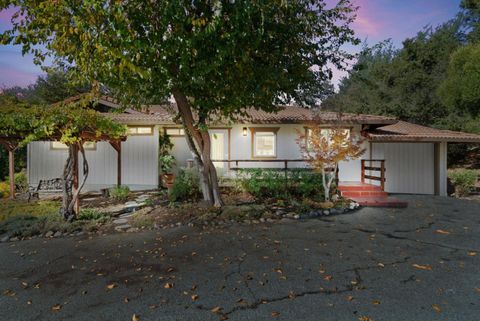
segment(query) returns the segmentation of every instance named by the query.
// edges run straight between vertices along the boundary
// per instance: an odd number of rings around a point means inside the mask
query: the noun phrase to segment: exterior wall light
[[[247,127],[243,127],[243,136],[247,136]]]

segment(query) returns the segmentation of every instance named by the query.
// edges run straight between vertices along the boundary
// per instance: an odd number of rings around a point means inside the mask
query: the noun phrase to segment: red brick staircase
[[[408,206],[408,203],[389,196],[386,192],[382,190],[380,186],[371,185],[359,182],[340,182],[338,189],[340,191],[342,196],[353,200],[359,203],[360,205],[370,207],[381,207],[404,208]]]

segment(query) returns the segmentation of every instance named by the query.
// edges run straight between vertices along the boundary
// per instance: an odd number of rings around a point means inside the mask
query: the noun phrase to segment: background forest
[[[322,105],[323,109],[349,112],[395,116],[402,120],[438,128],[480,133],[480,0],[464,0],[461,5],[461,9],[455,18],[436,27],[427,26],[414,37],[404,40],[402,48],[395,48],[389,39],[372,46],[364,45],[348,76],[342,79],[337,92],[330,96]],[[449,165],[463,165],[478,166],[480,159],[478,147],[450,143],[449,152]]]

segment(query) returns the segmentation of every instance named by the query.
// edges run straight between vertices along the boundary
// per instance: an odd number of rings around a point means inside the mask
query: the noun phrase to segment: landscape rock
[[[54,232],[50,230],[51,231],[49,231],[45,233],[45,237],[47,237],[48,238],[53,236],[54,234]]]
[[[129,224],[122,224],[124,225],[119,225],[115,227],[115,230],[118,231],[124,231],[129,229],[130,227],[131,229],[131,225]]]
[[[62,232],[58,231],[54,233],[53,236],[54,237],[61,237],[62,236]]]
[[[126,224],[128,223],[128,219],[124,218],[120,218],[115,220],[114,219],[113,224],[120,225]]]
[[[17,237],[12,237],[11,239],[10,237],[10,242],[20,241],[19,240],[19,238]]]
[[[330,210],[325,210],[322,212],[324,213],[322,214],[327,216],[331,214]]]
[[[84,232],[82,231],[80,231],[76,233],[76,236],[80,236],[84,235]]]
[[[3,242],[8,242],[10,238],[9,235],[7,235],[3,237],[0,239],[0,242],[5,243]]]
[[[130,227],[132,228],[129,228],[125,231],[128,233],[137,232],[139,229],[135,227]]]

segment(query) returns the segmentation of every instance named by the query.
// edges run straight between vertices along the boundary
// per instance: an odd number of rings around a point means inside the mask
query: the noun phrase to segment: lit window
[[[276,157],[276,130],[268,130],[264,129],[260,130],[255,130],[254,128],[253,133],[253,157]]]
[[[56,150],[67,150],[68,148],[68,146],[67,145],[57,141],[53,141],[52,143],[51,141],[51,149]],[[94,142],[86,142],[83,144],[84,150],[95,150],[96,148],[96,143]]]
[[[130,135],[152,135],[153,133],[153,127],[151,126],[129,126],[127,130],[127,134]]]
[[[184,136],[185,134],[184,129],[182,128],[165,128],[165,133],[169,136]]]

